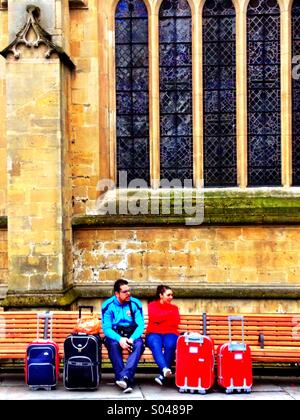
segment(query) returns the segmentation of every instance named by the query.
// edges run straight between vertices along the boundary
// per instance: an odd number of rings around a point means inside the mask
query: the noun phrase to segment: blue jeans
[[[162,373],[163,368],[171,368],[175,358],[176,345],[178,337],[176,334],[161,334],[151,333],[146,336],[146,344],[151,350],[155,361],[159,368],[161,373]]]
[[[132,384],[139,360],[144,350],[144,344],[141,338],[136,339],[133,343],[133,351],[129,354],[126,365],[124,363],[122,353],[122,349],[118,341],[106,337],[105,342],[113,368],[115,375],[115,380],[119,380],[125,376],[128,378],[130,384]]]

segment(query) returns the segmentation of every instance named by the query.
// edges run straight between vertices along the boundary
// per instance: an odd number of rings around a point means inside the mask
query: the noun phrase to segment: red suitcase
[[[190,391],[192,394],[196,391],[203,395],[214,385],[214,346],[213,341],[210,337],[196,333],[190,332],[192,333],[186,333],[178,338],[176,352],[176,366],[175,379],[176,385],[179,389],[179,392],[185,392]]]
[[[235,390],[239,392],[244,391],[250,394],[253,383],[251,349],[245,342],[244,337],[244,318],[236,316],[228,316],[229,328],[229,342],[219,346],[217,350],[218,381],[218,384],[225,389],[228,394],[233,392]],[[242,342],[234,342],[232,339],[232,325],[233,321],[241,321],[242,325]]]

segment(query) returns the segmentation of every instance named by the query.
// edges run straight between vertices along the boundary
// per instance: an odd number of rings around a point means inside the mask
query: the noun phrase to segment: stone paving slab
[[[300,378],[255,378],[253,389],[251,394],[237,393],[231,395],[227,395],[217,387],[205,395],[186,393],[179,393],[173,381],[163,387],[161,387],[155,383],[153,374],[137,374],[137,385],[131,394],[125,394],[115,385],[111,374],[104,373],[101,384],[98,390],[94,391],[68,391],[63,386],[61,377],[56,390],[50,391],[38,390],[40,391],[30,391],[28,387],[24,384],[23,374],[0,374],[0,400],[83,400],[126,401],[143,401],[147,400],[167,402],[168,401],[188,401],[213,400],[300,400]]]

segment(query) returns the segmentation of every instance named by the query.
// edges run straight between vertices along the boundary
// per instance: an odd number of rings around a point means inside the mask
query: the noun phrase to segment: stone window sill
[[[143,226],[193,225],[192,223],[185,223],[191,218],[193,206],[200,205],[204,211],[204,216],[200,222],[194,225],[247,225],[278,224],[300,224],[300,188],[292,188],[288,190],[263,188],[242,190],[237,188],[225,190],[221,189],[204,190],[202,202],[199,202],[194,190],[190,190],[190,198],[188,206],[183,202],[183,198],[176,197],[177,191],[172,191],[170,198],[167,190],[159,191],[159,210],[154,214],[147,210],[145,214],[137,214],[133,215],[128,211],[117,211],[121,208],[125,209],[129,201],[135,201],[139,199],[139,203],[143,203],[146,209],[151,208],[151,200],[158,192],[153,190],[141,190],[137,193],[131,190],[116,190],[103,196],[100,209],[93,214],[85,215],[74,215],[72,221],[73,228],[98,227],[114,227],[122,226],[126,227]],[[170,203],[169,215],[163,211],[163,204],[167,199]],[[108,207],[117,209],[115,213],[103,214],[104,209]],[[178,209],[182,209],[182,214],[178,214]],[[124,202],[126,196],[128,201]]]

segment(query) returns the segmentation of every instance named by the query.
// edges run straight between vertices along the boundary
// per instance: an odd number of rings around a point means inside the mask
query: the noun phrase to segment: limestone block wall
[[[8,281],[8,263],[7,244],[7,231],[5,230],[1,230],[0,228],[0,285],[6,285]]]
[[[99,165],[100,151],[99,138],[101,130],[100,114],[102,119],[103,117],[99,109],[99,100],[100,84],[99,75],[101,64],[98,59],[100,46],[99,40],[104,35],[99,33],[98,25],[97,0],[90,0],[88,4],[88,9],[82,10],[70,9],[70,45],[72,58],[77,67],[76,72],[72,78],[71,101],[70,107],[72,172],[73,182],[73,201],[75,214],[85,213],[88,208],[87,200],[96,200],[97,194],[96,188],[99,178]],[[105,86],[101,85],[102,92]]]
[[[155,228],[79,230],[74,232],[74,284],[110,284],[121,276],[130,280],[138,286],[144,285],[164,283],[180,285],[212,285],[272,285],[280,286],[297,285],[300,281],[299,263],[300,247],[299,239],[300,227],[284,227],[265,226],[260,227],[210,227],[188,228]]]
[[[0,216],[6,215],[7,191],[6,185],[7,183],[6,146],[6,118],[1,117],[0,120]],[[0,115],[2,116],[6,115],[6,104],[5,81],[5,61],[3,57],[0,57]],[[7,12],[2,10],[0,12],[0,49],[4,48],[7,44],[8,40],[7,27]]]
[[[44,287],[43,278],[48,287],[58,287],[60,278],[57,273],[62,271],[62,239],[63,233],[61,223],[57,224],[62,216],[60,182],[62,176],[60,163],[61,155],[59,131],[61,123],[61,117],[58,111],[58,105],[61,95],[58,80],[60,69],[59,63],[55,59],[46,63],[36,61],[18,64],[12,61],[9,65],[10,69],[7,85],[10,89],[9,105],[18,100],[18,106],[17,111],[11,114],[7,124],[9,142],[8,153],[10,165],[9,178],[8,210],[9,224],[8,238],[9,242],[10,281],[14,280],[20,289],[27,283],[34,287]],[[17,95],[20,89],[22,96]],[[40,76],[37,84],[37,74]],[[30,273],[32,268],[35,274]],[[31,116],[28,120],[27,115]]]
[[[165,283],[178,288],[215,285],[216,289],[223,286],[284,286],[296,286],[300,281],[299,264],[299,241],[300,227],[212,227],[164,229],[155,228],[79,230],[74,232],[74,281],[77,286],[111,286],[118,277],[125,277],[130,281],[133,292],[153,285],[153,291],[159,283]],[[192,297],[180,298],[175,295],[175,302],[183,313],[199,313],[205,312],[218,313],[285,312],[300,313],[300,299],[257,299],[241,298],[237,299],[199,298]],[[98,299],[81,299],[80,304],[94,304],[96,308],[102,301]],[[147,299],[142,299],[145,312],[147,310]]]

